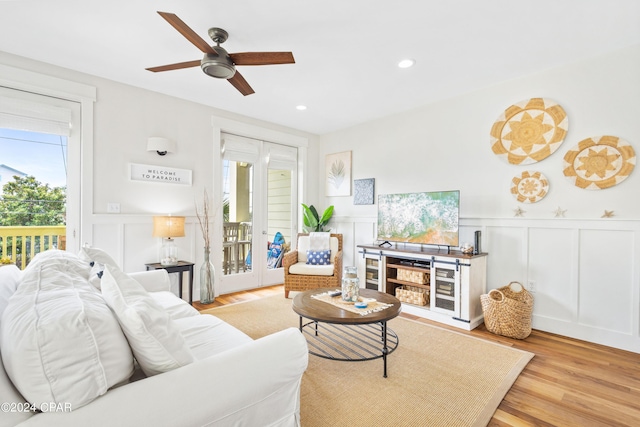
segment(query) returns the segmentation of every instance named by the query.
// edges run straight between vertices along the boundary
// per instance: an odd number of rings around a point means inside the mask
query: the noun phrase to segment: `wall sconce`
[[[153,216],[153,237],[162,237],[163,239],[161,260],[160,261],[161,265],[166,266],[170,266],[177,265],[178,261],[178,251],[173,238],[176,237],[184,237],[185,235],[184,229],[185,217],[183,216]]]
[[[176,148],[176,142],[168,139],[160,137],[149,137],[147,144],[147,151],[157,151],[158,155],[163,156],[169,153],[175,152]]]

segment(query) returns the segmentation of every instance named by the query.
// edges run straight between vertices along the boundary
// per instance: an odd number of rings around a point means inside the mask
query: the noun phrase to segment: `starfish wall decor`
[[[558,207],[555,211],[553,211],[555,219],[556,218],[558,218],[565,217],[566,209],[564,210],[560,208],[562,207]]]

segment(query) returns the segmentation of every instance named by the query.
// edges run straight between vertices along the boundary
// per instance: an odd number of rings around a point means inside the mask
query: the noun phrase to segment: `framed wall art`
[[[371,178],[367,179],[362,179],[354,180],[354,205],[370,205],[374,204],[375,182],[375,178]]]
[[[326,196],[351,196],[351,151],[347,151],[326,155],[326,162],[325,170],[326,178]]]

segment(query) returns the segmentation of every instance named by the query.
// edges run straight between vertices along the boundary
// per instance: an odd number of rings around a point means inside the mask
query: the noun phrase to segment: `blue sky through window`
[[[52,187],[66,186],[67,162],[67,137],[62,136],[0,128],[0,165],[5,165],[29,175],[33,175],[39,181]],[[2,182],[12,181],[10,177],[3,177]]]

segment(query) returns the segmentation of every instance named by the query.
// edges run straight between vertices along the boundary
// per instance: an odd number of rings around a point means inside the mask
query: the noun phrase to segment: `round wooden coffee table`
[[[372,298],[381,303],[391,304],[391,307],[364,315],[352,312],[312,297],[313,295],[325,293],[333,289],[312,289],[298,294],[294,299],[292,305],[293,311],[300,316],[300,330],[305,336],[309,346],[309,353],[321,357],[333,360],[348,361],[365,361],[379,358],[383,358],[383,376],[387,378],[387,356],[397,348],[399,341],[397,334],[387,326],[387,321],[397,317],[401,311],[401,302],[396,298],[389,294],[367,289],[360,289],[360,296],[366,298]],[[311,320],[305,323],[302,318]]]

